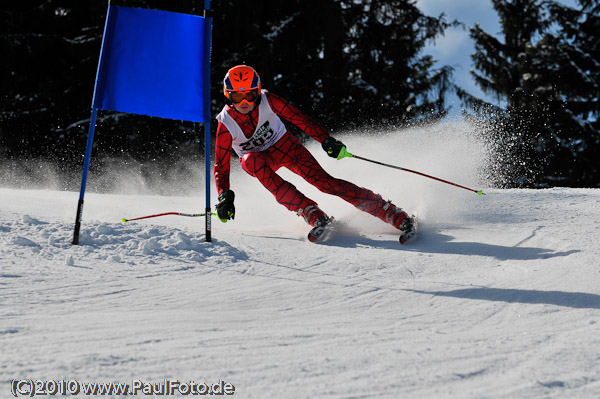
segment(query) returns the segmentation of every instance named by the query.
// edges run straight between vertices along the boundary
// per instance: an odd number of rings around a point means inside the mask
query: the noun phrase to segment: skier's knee
[[[260,169],[265,167],[266,162],[260,154],[256,153],[246,153],[241,159],[241,163],[242,169],[254,177]]]

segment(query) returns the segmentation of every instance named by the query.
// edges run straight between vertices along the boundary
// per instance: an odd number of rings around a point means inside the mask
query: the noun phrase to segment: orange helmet
[[[223,88],[225,97],[235,104],[241,104],[242,102],[253,103],[257,101],[261,93],[261,87],[260,78],[257,72],[251,67],[244,65],[239,65],[230,69],[227,73],[223,81]]]

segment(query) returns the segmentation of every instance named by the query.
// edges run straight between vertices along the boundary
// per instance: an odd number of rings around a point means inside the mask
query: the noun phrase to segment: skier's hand
[[[344,149],[345,149],[345,145],[342,142],[331,137],[327,137],[322,143],[322,146],[324,150],[330,157],[339,159],[340,152]]]
[[[217,214],[218,218],[224,223],[228,220],[233,220],[235,216],[235,211],[234,200],[235,196],[233,190],[224,190],[218,197],[219,202],[216,206]]]

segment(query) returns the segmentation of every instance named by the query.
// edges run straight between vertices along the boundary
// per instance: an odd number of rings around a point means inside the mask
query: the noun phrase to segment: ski
[[[325,222],[314,227],[309,232],[307,238],[312,243],[319,243],[327,241],[331,236],[335,226],[333,226],[334,218],[330,216]],[[403,223],[399,238],[399,242],[403,245],[410,241],[414,240],[414,239],[417,234],[419,226],[419,220],[417,215],[411,215],[407,221]]]
[[[308,234],[308,240],[313,243],[324,242],[329,236],[328,232],[331,232],[332,224],[334,220],[334,217],[329,217],[324,224],[317,225],[310,230]]]
[[[417,215],[412,215],[410,218],[410,223],[407,223],[406,230],[403,230],[399,238],[399,242],[403,245],[410,240],[413,240],[417,233],[418,229],[419,220]]]

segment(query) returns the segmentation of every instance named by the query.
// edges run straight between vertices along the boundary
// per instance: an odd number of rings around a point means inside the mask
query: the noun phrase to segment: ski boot
[[[399,242],[403,245],[409,240],[414,238],[417,232],[418,228],[418,219],[414,214],[413,216],[407,217],[400,224],[399,228],[402,232],[399,238]]]
[[[322,242],[327,238],[327,230],[329,230],[334,220],[334,217],[321,216],[315,223],[314,227],[310,231],[308,234],[308,240],[313,243]]]

